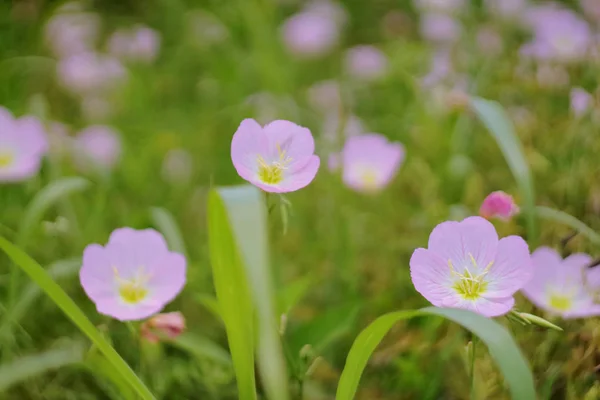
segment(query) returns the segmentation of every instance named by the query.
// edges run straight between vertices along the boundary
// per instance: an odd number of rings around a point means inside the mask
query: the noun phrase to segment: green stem
[[[472,343],[472,347],[470,365],[470,399],[472,400],[476,400],[475,385],[475,366],[476,352],[477,338],[473,336],[471,343]]]

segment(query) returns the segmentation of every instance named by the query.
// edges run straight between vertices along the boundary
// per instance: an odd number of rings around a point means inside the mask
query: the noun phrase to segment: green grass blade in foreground
[[[513,400],[531,400],[536,398],[533,376],[526,360],[514,340],[505,328],[493,320],[465,310],[429,307],[419,310],[411,310],[388,313],[378,318],[362,331],[353,344],[347,357],[346,364],[341,376],[335,400],[350,400],[354,398],[362,374],[370,357],[385,335],[398,321],[425,316],[434,316],[443,317],[461,325],[477,336],[486,344],[491,355],[505,379]]]
[[[536,245],[538,238],[538,234],[537,221],[535,209],[535,191],[532,176],[527,162],[525,158],[522,146],[511,122],[509,118],[500,104],[494,101],[490,101],[485,99],[475,97],[471,99],[471,105],[476,114],[494,138],[501,150],[518,185],[524,203],[522,208],[526,217],[528,238],[531,244]]]
[[[107,359],[112,364],[113,368],[127,380],[129,384],[138,394],[143,400],[153,400],[154,396],[134,372],[107,341],[70,297],[65,292],[50,276],[47,271],[43,268],[23,251],[2,237],[0,237],[0,247],[16,265],[20,267],[54,302],[92,342]]]
[[[164,236],[169,246],[169,250],[182,254],[188,259],[184,240],[180,230],[176,221],[172,214],[165,209],[156,207],[157,208],[151,208],[151,214],[153,223]]]
[[[267,398],[273,400],[285,400],[289,398],[288,377],[286,370],[286,364],[281,345],[278,326],[276,297],[272,282],[269,264],[267,218],[267,213],[264,196],[261,191],[250,184],[236,187],[218,189],[213,192],[226,210],[228,224],[231,228],[234,242],[237,246],[239,259],[256,310],[257,322],[257,361]]]
[[[239,400],[257,400],[254,364],[254,335],[253,322],[254,310],[245,274],[229,222],[224,204],[217,191],[212,190],[209,195],[208,206],[208,225],[210,258],[215,288],[219,304],[218,308],[226,328],[228,341],[237,381],[238,395]]]
[[[83,343],[69,342],[67,344],[60,347],[37,354],[22,357],[8,364],[0,365],[0,394],[11,386],[40,374],[69,365],[79,363],[83,361],[84,354]]]
[[[539,217],[543,219],[563,224],[575,229],[579,233],[587,237],[592,242],[595,244],[600,244],[600,235],[577,218],[564,212],[547,207],[541,206],[537,206],[536,211]]]

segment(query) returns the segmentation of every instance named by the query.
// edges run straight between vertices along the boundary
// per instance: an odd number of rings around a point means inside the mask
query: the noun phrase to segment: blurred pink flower
[[[469,217],[461,222],[447,221],[436,226],[430,235],[427,249],[421,248],[415,250],[410,261],[411,277],[416,290],[435,306],[466,309],[491,318],[508,313],[514,306],[514,294],[529,282],[533,274],[528,246],[522,238],[517,236],[509,236],[499,240],[494,226],[482,217]]]
[[[125,80],[127,76],[127,72],[118,60],[111,57],[95,53],[87,52],[76,54],[60,60],[58,64],[57,70],[59,81],[68,89],[76,94],[82,94],[102,92],[113,89]]]
[[[570,107],[572,112],[576,117],[580,117],[587,113],[591,108],[593,104],[594,100],[593,96],[582,88],[576,87],[571,89],[570,96]]]
[[[138,61],[148,63],[154,61],[158,54],[161,42],[161,38],[158,32],[148,27],[142,25],[138,25],[128,29],[121,29],[114,32],[109,39],[108,44],[108,51],[115,57],[130,61]]]
[[[370,133],[351,137],[347,139],[341,154],[342,174],[342,179],[347,186],[359,192],[372,193],[378,192],[388,185],[397,172],[405,157],[405,151],[403,145],[397,142],[389,142],[385,136],[374,133]]]
[[[463,10],[468,3],[464,0],[414,0],[415,7],[419,10],[423,12],[436,12],[448,14],[453,13],[459,12]]]
[[[284,22],[282,29],[283,41],[290,52],[299,56],[310,57],[317,57],[325,54],[332,50],[338,42],[339,38],[339,26],[333,19],[315,12],[301,12],[291,17]]]
[[[279,120],[274,121],[262,127],[254,119],[245,119],[239,126],[232,139],[231,152],[232,161],[238,173],[242,178],[267,192],[283,193],[295,191],[308,185],[315,178],[321,160],[314,153],[314,140],[310,131],[289,121]]]
[[[84,250],[82,266],[80,272],[80,282],[86,294],[95,303],[99,313],[110,316],[121,321],[144,319],[160,311],[179,294],[185,285],[186,277],[186,260],[181,254],[170,252],[162,235],[153,229],[137,230],[129,228],[121,228],[113,231],[106,246],[95,244],[88,245]]]
[[[491,56],[496,56],[502,53],[504,47],[502,36],[493,28],[489,26],[484,26],[478,30],[477,35],[477,42],[479,50],[484,54]]]
[[[42,124],[37,118],[30,116],[26,116],[19,118],[14,118],[10,111],[0,106],[0,182],[16,182],[26,180],[34,176],[39,172],[43,156],[48,150],[48,142],[46,133]]]
[[[456,42],[460,37],[462,33],[462,26],[456,19],[449,15],[438,13],[428,13],[421,16],[420,29],[423,38],[434,43],[441,44],[451,44]]]
[[[340,28],[342,26],[347,23],[348,15],[346,10],[340,3],[327,0],[313,0],[308,2],[304,8],[304,11],[307,12],[317,14],[334,21]]]
[[[165,181],[174,184],[184,184],[189,183],[192,174],[193,164],[193,157],[186,149],[171,149],[165,156],[162,167],[162,176]]]
[[[597,0],[580,0],[579,2],[583,11],[584,16],[597,22],[600,22],[600,2]]]
[[[84,170],[108,170],[113,168],[119,160],[121,155],[121,141],[119,135],[110,127],[102,125],[93,125],[82,130],[73,142],[73,156],[78,167]]]
[[[388,60],[386,55],[376,47],[368,45],[360,45],[349,49],[346,53],[345,62],[346,70],[350,76],[362,80],[368,81],[378,79],[386,75],[388,68]]]
[[[338,82],[333,80],[328,80],[324,81],[321,81],[314,84],[308,89],[307,94],[308,101],[313,108],[320,111],[329,112],[339,112],[342,103],[340,86]]]
[[[522,290],[523,294],[538,307],[556,315],[560,315],[564,318],[582,318],[600,315],[600,305],[595,303],[593,290],[598,290],[600,286],[600,269],[587,269],[587,265],[591,264],[592,259],[589,255],[580,253],[570,255],[563,260],[557,251],[548,247],[539,247],[531,256],[534,274],[532,279]]]
[[[479,213],[481,216],[487,219],[496,218],[506,221],[510,219],[519,212],[519,208],[514,201],[512,196],[509,195],[502,191],[496,191],[489,194],[484,200],[480,208]]]
[[[45,40],[54,55],[58,57],[65,57],[84,52],[93,51],[99,35],[100,29],[100,19],[97,14],[85,12],[63,12],[57,14],[50,18],[45,27]]]
[[[439,84],[448,78],[454,71],[450,52],[446,49],[441,49],[434,52],[430,64],[430,69],[427,75],[422,78],[421,83],[425,88],[430,88]]]
[[[592,33],[588,23],[571,10],[559,7],[554,4],[533,7],[527,12],[525,19],[533,31],[535,37],[521,48],[521,55],[541,61],[564,63],[575,63],[584,60],[589,54],[593,41]]]
[[[158,343],[163,336],[169,339],[174,339],[181,335],[185,329],[185,318],[181,312],[171,312],[169,313],[164,313],[158,314],[143,323],[141,327],[141,336],[146,340],[152,343]]]

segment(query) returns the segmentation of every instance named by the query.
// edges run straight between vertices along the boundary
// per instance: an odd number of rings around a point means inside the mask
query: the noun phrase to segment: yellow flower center
[[[13,163],[14,159],[14,155],[10,152],[5,150],[4,151],[0,151],[0,168],[9,166]]]
[[[468,267],[465,267],[464,273],[458,273],[454,267],[451,260],[448,260],[448,264],[451,271],[452,275],[458,278],[454,283],[452,287],[463,299],[472,301],[480,298],[484,294],[487,289],[488,283],[485,278],[493,264],[493,261],[489,263],[487,267],[478,274],[472,273]],[[469,256],[475,272],[479,269],[473,256],[469,252]]]
[[[363,184],[365,188],[369,189],[373,189],[377,188],[378,179],[378,175],[376,171],[372,168],[365,168],[363,172],[362,171],[361,179]]]
[[[562,311],[567,311],[572,308],[573,302],[572,296],[561,294],[554,293],[550,294],[549,303],[551,307],[557,310]]]
[[[113,267],[114,274],[118,285],[118,291],[121,298],[126,304],[138,304],[146,298],[149,292],[146,284],[149,278],[149,274],[144,274],[142,266],[139,268],[138,272],[133,278],[125,279],[119,276],[117,269]]]
[[[261,155],[257,155],[258,169],[258,177],[263,182],[270,185],[275,185],[279,183],[283,180],[284,170],[287,169],[287,165],[292,161],[292,158],[286,155],[286,150],[282,150],[278,143],[277,148],[279,159],[268,164]]]

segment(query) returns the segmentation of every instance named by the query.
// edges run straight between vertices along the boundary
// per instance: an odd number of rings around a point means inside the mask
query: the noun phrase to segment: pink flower
[[[285,21],[282,27],[283,40],[286,46],[291,53],[301,56],[308,57],[317,57],[326,54],[337,44],[339,37],[339,28],[335,21],[330,18],[319,13],[307,11],[296,14]]]
[[[59,57],[66,57],[75,54],[93,50],[99,35],[100,29],[100,19],[97,14],[84,12],[61,12],[50,19],[46,25],[45,30],[45,39],[54,54]]]
[[[80,280],[83,288],[87,295],[96,305],[98,312],[123,321],[144,319],[160,311],[180,293],[186,281],[186,260],[182,255],[169,251],[162,235],[153,229],[137,230],[129,228],[121,228],[113,231],[106,246],[95,244],[88,245],[84,251],[83,262],[80,272]]]
[[[539,247],[531,256],[533,267],[533,278],[522,290],[525,296],[537,306],[553,314],[562,316],[564,318],[580,318],[600,315],[600,305],[595,303],[593,290],[600,288],[600,271],[596,268],[590,270],[585,267],[593,260],[589,255],[580,253],[573,254],[563,260],[555,250],[547,247]]]
[[[416,290],[435,306],[466,309],[490,317],[504,315],[514,307],[514,294],[528,283],[533,274],[528,246],[522,238],[517,236],[509,236],[499,240],[493,224],[480,217],[470,217],[461,222],[447,221],[436,226],[430,235],[427,249],[421,248],[415,250],[410,261],[411,277]]]
[[[480,208],[479,213],[481,216],[487,219],[494,218],[498,218],[506,221],[510,219],[519,212],[519,208],[514,201],[512,196],[509,195],[502,191],[496,191],[489,194],[484,200]]]
[[[57,68],[57,72],[59,80],[67,89],[76,94],[84,94],[92,92],[104,91],[113,89],[125,80],[127,76],[127,72],[118,60],[107,56],[89,52],[85,52],[76,54],[60,60]]]
[[[484,4],[490,13],[495,16],[509,20],[512,19],[517,19],[524,10],[527,4],[527,0],[485,0]]]
[[[326,111],[339,112],[342,103],[341,96],[341,92],[339,83],[333,80],[327,80],[325,81],[321,81],[314,84],[307,90],[307,97],[309,102],[312,107],[320,111]]]
[[[0,107],[0,182],[14,182],[26,180],[36,175],[39,171],[44,154],[48,151],[48,142],[45,130],[39,120],[34,117],[27,116],[16,119],[13,116],[7,109]]]
[[[387,138],[380,134],[372,133],[350,137],[346,142],[342,151],[341,158],[341,162],[343,170],[342,177],[345,184],[356,191],[371,193],[380,191],[393,179],[404,158],[405,152],[404,148],[400,143],[394,142],[388,142]]]
[[[345,61],[346,71],[352,76],[358,79],[365,80],[375,80],[381,78],[387,73],[388,67],[388,60],[385,54],[376,47],[367,45],[363,45],[359,46],[355,46],[347,51]]]
[[[589,111],[592,106],[594,99],[592,95],[583,89],[578,87],[576,87],[571,89],[570,96],[570,107],[573,114],[577,117],[581,117]]]
[[[310,131],[289,121],[281,120],[274,121],[262,127],[254,119],[244,119],[232,138],[231,155],[234,166],[241,177],[256,186],[268,192],[282,193],[295,191],[308,185],[315,177],[320,164],[320,158],[314,154],[314,140]]]
[[[108,42],[109,52],[116,57],[127,60],[132,61],[152,62],[157,56],[160,48],[161,38],[157,31],[142,25],[138,25],[130,29],[123,29],[115,31],[110,38]]]
[[[455,42],[460,38],[462,31],[462,26],[456,19],[451,16],[439,13],[427,13],[422,16],[420,24],[420,31],[424,39],[439,44],[451,44]]]
[[[77,164],[80,168],[85,170],[94,169],[104,170],[113,168],[120,159],[121,151],[121,141],[118,134],[111,127],[100,125],[92,125],[81,131],[74,141],[73,146],[74,157]]]
[[[148,341],[152,343],[158,343],[162,337],[166,337],[169,339],[174,339],[181,335],[185,329],[185,317],[179,312],[166,313],[158,314],[142,324],[141,329],[141,336]]]

